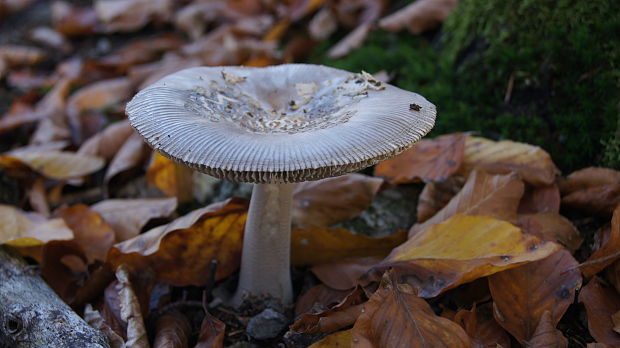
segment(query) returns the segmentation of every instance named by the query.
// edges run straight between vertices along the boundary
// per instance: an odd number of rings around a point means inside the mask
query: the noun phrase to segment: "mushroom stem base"
[[[270,297],[281,300],[283,306],[291,305],[293,296],[290,269],[291,206],[294,184],[254,184],[244,235],[239,284],[232,303],[239,307],[247,297]]]

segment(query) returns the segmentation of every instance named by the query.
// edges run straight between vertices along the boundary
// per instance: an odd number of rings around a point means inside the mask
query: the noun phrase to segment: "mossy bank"
[[[402,88],[419,92],[438,106],[438,121],[433,134],[472,130],[494,139],[511,139],[539,145],[547,150],[565,173],[584,166],[603,165],[620,169],[620,134],[616,133],[619,125],[620,69],[620,1],[614,0],[506,0],[498,1],[476,0],[461,0],[460,4],[440,30],[424,36],[413,36],[407,33],[393,34],[380,31],[374,32],[364,46],[343,59],[331,60],[324,57],[324,51],[334,42],[321,44],[315,53],[313,61],[352,71],[365,70],[371,72],[382,70],[395,73],[394,83]]]

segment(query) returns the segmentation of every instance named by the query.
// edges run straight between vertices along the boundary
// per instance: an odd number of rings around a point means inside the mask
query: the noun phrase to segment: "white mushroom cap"
[[[355,74],[341,70],[317,65],[291,64],[262,68],[240,67],[201,67],[187,69],[167,76],[138,93],[127,105],[127,114],[132,125],[146,140],[149,145],[167,157],[210,175],[235,181],[262,183],[298,182],[340,175],[367,167],[406,150],[429,131],[434,126],[436,107],[421,96],[375,80],[367,73]]]

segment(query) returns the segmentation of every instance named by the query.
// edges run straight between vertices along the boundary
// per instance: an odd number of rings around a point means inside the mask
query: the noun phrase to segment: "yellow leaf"
[[[460,215],[459,213],[442,223],[434,225],[422,231],[397,248],[380,264],[373,268],[371,276],[378,279],[385,270],[391,267],[399,277],[417,289],[419,297],[433,297],[444,291],[474,280],[522,264],[544,258],[561,248],[557,243],[540,241],[537,237],[522,233],[519,228],[507,222],[488,217]]]
[[[53,179],[67,179],[74,178],[94,173],[104,166],[104,160],[98,157],[83,155],[71,152],[47,151],[25,151],[21,152],[17,152],[11,155],[24,163],[34,170],[47,177]]]
[[[329,335],[309,346],[309,348],[347,348],[351,347],[351,341],[352,337],[351,333],[351,329],[348,330],[340,331]]]
[[[0,205],[0,244],[5,244],[17,247],[28,247],[41,245],[52,240],[69,240],[73,238],[73,232],[70,230],[62,219],[53,219],[49,220],[39,214],[33,213],[27,213],[7,205]]]
[[[192,170],[186,166],[174,162],[158,153],[154,153],[151,163],[147,171],[147,177],[150,182],[169,197],[176,197],[179,203],[187,202],[193,199],[192,192]]]
[[[465,144],[465,154],[462,166],[459,172],[466,176],[475,168],[482,168],[490,173],[497,174],[505,174],[512,171],[518,173],[524,181],[536,186],[552,184],[559,173],[549,154],[539,147],[523,143],[514,142],[508,140],[496,142],[488,139],[477,137],[468,137]]]

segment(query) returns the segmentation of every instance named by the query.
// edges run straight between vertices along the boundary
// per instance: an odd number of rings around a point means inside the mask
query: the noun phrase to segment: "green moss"
[[[371,72],[384,69],[396,73],[395,84],[403,88],[419,92],[438,106],[439,114],[434,134],[473,129],[493,138],[507,138],[539,145],[549,151],[558,165],[565,171],[602,163],[620,169],[620,159],[614,162],[618,141],[613,135],[616,128],[616,105],[620,97],[620,40],[616,37],[620,31],[620,2],[615,0],[574,1],[570,0],[462,0],[441,31],[432,37],[414,37],[406,33],[396,35],[383,32],[375,32],[364,46],[342,60],[318,59],[322,63],[353,71],[365,70]],[[513,88],[507,94],[509,83]]]

